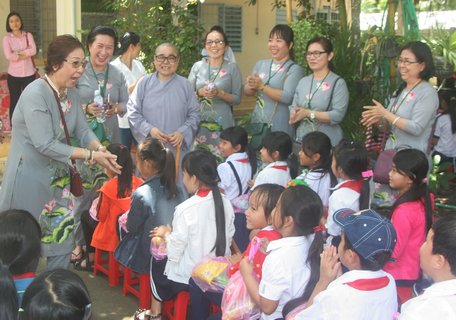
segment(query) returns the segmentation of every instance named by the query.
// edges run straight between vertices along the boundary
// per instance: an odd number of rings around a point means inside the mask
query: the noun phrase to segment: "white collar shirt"
[[[319,293],[315,298],[312,305],[297,314],[294,319],[299,320],[311,319],[316,320],[392,320],[397,311],[397,298],[395,281],[392,276],[382,270],[377,271],[353,270],[344,274],[335,280],[331,282],[327,289]]]
[[[276,240],[269,243],[267,250],[268,253],[262,267],[262,279],[259,286],[259,295],[267,299],[279,302],[275,311],[271,315],[261,314],[261,319],[266,320],[270,320],[282,318],[282,309],[287,302],[302,295],[310,277],[310,269],[307,263],[307,258],[309,249],[314,238],[314,234],[309,236],[289,237]]]
[[[316,169],[318,170],[306,170],[296,178],[306,181],[310,188],[318,194],[323,202],[323,206],[327,208],[329,200],[330,194],[331,181],[331,177],[329,172],[325,172],[322,170]]]
[[[218,186],[223,190],[225,195],[230,201],[236,198],[239,194],[239,189],[237,180],[233,171],[228,162],[232,163],[240,179],[242,190],[242,195],[248,188],[247,182],[251,179],[252,175],[252,170],[247,153],[243,152],[235,153],[229,156],[224,163],[220,164],[217,168],[217,170],[221,180]]]
[[[205,255],[215,256],[214,246],[216,239],[215,209],[212,191],[203,197],[195,195],[180,204],[176,207],[172,224],[173,230],[171,234],[166,237],[168,260],[165,269],[165,274],[171,280],[181,283],[188,284],[192,269]],[[230,248],[233,235],[235,230],[234,225],[234,213],[233,208],[229,200],[222,194],[223,203],[225,214],[225,224],[226,246],[225,255],[231,255]]]
[[[255,187],[259,185],[269,183],[273,184],[277,184],[285,187],[290,180],[291,180],[290,171],[288,167],[287,162],[283,161],[277,161],[269,164],[262,170],[258,174],[255,180],[255,182],[251,190],[254,190]]]
[[[427,289],[425,290],[423,294],[408,301],[402,306],[401,311],[400,320],[426,320],[433,319],[444,320],[456,319],[456,279],[444,281],[435,283]]]
[[[360,193],[353,190],[347,187],[342,186],[347,183],[355,180],[344,180],[336,185],[335,187],[330,189],[334,191],[329,198],[328,207],[328,216],[326,226],[328,233],[333,236],[340,236],[342,231],[341,227],[335,223],[334,218],[334,214],[338,209],[348,208],[354,210],[355,212],[359,211],[359,203]]]

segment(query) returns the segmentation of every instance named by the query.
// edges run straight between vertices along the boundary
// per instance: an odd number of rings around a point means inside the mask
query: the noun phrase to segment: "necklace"
[[[216,79],[219,75],[223,67],[224,62],[222,60],[222,63],[219,69],[214,78],[212,78],[210,70],[211,66],[210,67],[210,63],[208,60],[208,77],[209,83],[214,82],[215,82]]]
[[[320,88],[327,76],[328,76],[330,72],[328,69],[328,71],[322,80],[318,85],[313,93],[311,93],[312,87],[313,87],[314,75],[312,74],[311,84],[309,90],[309,99],[307,103],[308,109],[312,109],[311,105],[311,101],[312,101],[315,94]]]
[[[394,114],[396,114],[399,108],[411,92],[420,84],[422,80],[421,79],[417,81],[411,89],[407,92],[399,103],[398,105],[397,102],[399,101],[399,97],[396,99],[394,104],[391,108],[391,112]],[[405,91],[404,92],[405,94]]]
[[[104,100],[106,91],[108,77],[109,73],[109,62],[107,65],[106,70],[104,74],[104,77],[103,84],[100,83],[94,69],[92,63],[91,65],[90,57],[89,59],[89,63],[91,67],[92,71],[93,74],[99,86],[100,94],[103,98]]]
[[[270,80],[282,69],[285,67],[285,66],[290,60],[285,61],[282,65],[279,65],[279,66],[275,72],[271,75],[273,60],[271,59],[269,70],[268,78],[266,82],[264,82],[264,85],[269,85]]]
[[[68,89],[66,88],[61,92],[59,92],[59,91],[55,85],[47,74],[44,75],[44,76],[48,82],[48,83],[51,87],[57,94],[59,98],[60,101],[62,102],[66,100],[67,100],[67,93]]]

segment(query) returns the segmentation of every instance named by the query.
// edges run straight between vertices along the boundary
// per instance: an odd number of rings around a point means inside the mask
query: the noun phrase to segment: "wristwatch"
[[[309,117],[309,119],[313,121],[313,119],[314,121],[316,117],[314,112],[310,112]]]

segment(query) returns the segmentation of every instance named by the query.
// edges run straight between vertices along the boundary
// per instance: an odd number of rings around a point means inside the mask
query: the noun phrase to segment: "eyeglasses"
[[[327,53],[326,51],[315,51],[311,52],[307,52],[306,55],[307,58],[313,57],[315,58],[319,58],[322,54]]]
[[[212,46],[214,44],[220,46],[224,44],[225,42],[222,40],[212,41],[214,40],[209,40],[205,42],[206,46]]]
[[[410,66],[412,64],[419,63],[421,62],[416,61],[412,61],[407,59],[399,58],[398,57],[397,62],[398,66],[400,64],[404,64],[406,66]]]
[[[166,55],[156,55],[155,58],[156,61],[161,63],[165,61],[166,60],[170,63],[172,64],[177,62],[178,57],[174,55],[164,56]]]
[[[76,69],[82,66],[84,68],[86,68],[87,62],[88,64],[87,60],[81,60],[69,61],[66,59],[63,61],[70,63],[74,69]]]

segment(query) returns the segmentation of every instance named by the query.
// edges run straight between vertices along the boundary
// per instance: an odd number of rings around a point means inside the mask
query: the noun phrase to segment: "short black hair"
[[[436,220],[432,228],[434,232],[433,242],[433,247],[432,254],[438,254],[443,255],[448,262],[450,266],[452,275],[456,276],[456,215],[449,215],[444,217],[443,217]]]
[[[414,41],[408,43],[402,48],[400,52],[407,50],[411,51],[415,56],[418,62],[425,64],[425,68],[420,72],[420,78],[424,80],[428,80],[434,75],[435,71],[434,63],[431,50],[428,45],[422,42],[418,41]]]
[[[18,12],[14,11],[13,11],[9,13],[6,19],[6,31],[8,32],[12,32],[12,30],[9,25],[9,21],[10,17],[15,16],[17,16],[19,19],[21,23],[20,31],[21,30],[23,30],[23,21],[21,16]]]
[[[90,45],[94,42],[97,35],[106,35],[112,37],[114,41],[114,49],[115,51],[118,45],[118,38],[116,30],[112,27],[108,26],[97,26],[93,28],[92,28],[87,37],[86,43],[87,47],[88,50]]]

